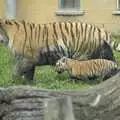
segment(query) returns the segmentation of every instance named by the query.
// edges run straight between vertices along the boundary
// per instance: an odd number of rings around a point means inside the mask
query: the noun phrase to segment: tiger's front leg
[[[13,76],[18,77],[23,77],[25,82],[29,82],[33,80],[35,71],[35,64],[31,61],[27,59],[23,58],[22,59],[18,59],[13,70]]]
[[[30,68],[24,73],[23,74],[25,81],[30,81],[34,79],[35,67],[36,66],[33,66]]]

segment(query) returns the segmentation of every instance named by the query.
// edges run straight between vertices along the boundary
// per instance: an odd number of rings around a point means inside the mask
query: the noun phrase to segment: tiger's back
[[[40,56],[40,54],[45,54],[44,58],[47,54],[49,57],[53,57],[53,55],[56,55],[56,57],[60,58],[60,56],[66,56],[72,58],[77,58],[79,59],[82,55],[86,55],[86,57],[88,57],[92,55],[92,54],[97,48],[102,46],[103,40],[111,39],[107,36],[109,35],[107,33],[105,38],[103,34],[105,31],[93,25],[85,23],[79,22],[56,22],[44,24],[39,24],[31,23],[23,21],[18,21],[12,20],[14,21],[4,21],[4,23],[6,26],[10,26],[9,25],[14,28],[16,25],[16,29],[12,33],[10,28],[6,31],[11,34],[8,34],[10,41],[10,46],[9,46],[13,53],[14,54],[22,55],[23,56],[30,59],[31,58],[38,59],[38,58],[42,59]]]

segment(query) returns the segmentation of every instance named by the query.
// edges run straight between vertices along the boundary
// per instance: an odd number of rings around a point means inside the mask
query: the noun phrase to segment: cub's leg
[[[71,75],[70,78],[73,83],[76,83],[81,81],[82,82],[86,82],[90,81],[88,76],[82,76],[82,75],[78,77],[79,76],[75,76]]]

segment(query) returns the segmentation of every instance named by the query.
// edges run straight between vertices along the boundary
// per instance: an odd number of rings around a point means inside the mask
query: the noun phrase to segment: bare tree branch
[[[43,89],[32,88],[28,86],[13,87],[5,88],[0,88],[0,120],[120,120],[120,73],[117,74],[117,75],[96,86],[86,89],[78,89],[71,91],[59,91]]]

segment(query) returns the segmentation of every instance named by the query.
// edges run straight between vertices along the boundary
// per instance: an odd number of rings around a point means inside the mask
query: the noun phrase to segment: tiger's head
[[[56,72],[60,74],[61,73],[62,73],[67,70],[69,70],[69,66],[67,62],[69,58],[63,57],[57,61],[56,64]]]
[[[7,31],[5,29],[5,25],[4,27],[3,23],[0,22],[0,43],[6,45],[8,45],[9,39],[8,38]]]
[[[14,20],[8,20],[0,19],[0,43],[1,43],[7,46],[9,44],[9,40],[13,40],[14,36],[14,34],[16,31],[16,26]]]

